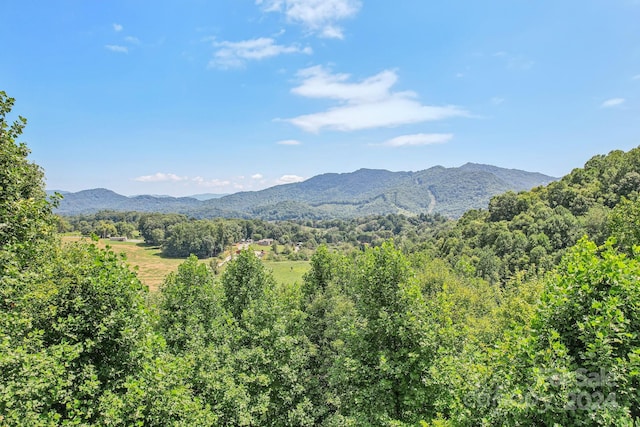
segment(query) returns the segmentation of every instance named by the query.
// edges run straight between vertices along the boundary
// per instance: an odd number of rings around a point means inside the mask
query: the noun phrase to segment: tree
[[[216,318],[220,315],[221,308],[218,303],[218,299],[215,293],[213,273],[210,268],[203,264],[199,263],[197,257],[191,256],[179,266],[177,272],[168,275],[160,289],[159,317],[159,327],[167,342],[170,349],[175,352],[181,352],[187,349],[188,341],[199,339],[208,342],[208,338]]]
[[[608,228],[611,234],[616,240],[620,248],[628,254],[632,254],[634,246],[640,245],[640,199],[632,201],[623,197],[621,201],[612,211],[608,220]]]
[[[340,399],[340,413],[358,425],[383,425],[402,422],[415,423],[434,414],[429,397],[433,392],[427,378],[433,359],[435,341],[420,288],[412,278],[414,274],[405,256],[390,242],[385,242],[379,247],[368,249],[356,260],[355,273],[351,283],[355,290],[354,300],[357,313],[354,324],[344,327],[344,333],[341,338],[345,345],[336,358],[331,370],[331,384]]]
[[[263,265],[259,259],[250,251],[245,250],[240,252],[239,256],[229,263],[221,278],[225,296],[225,306],[232,314],[237,321],[241,322],[244,310],[248,308],[251,303],[260,299],[264,295],[265,289],[269,286],[274,286],[273,278],[267,274]]]
[[[335,357],[335,352],[331,344],[335,337],[335,325],[333,316],[337,314],[340,319],[345,320],[348,316],[342,316],[340,311],[349,301],[345,297],[340,288],[332,279],[343,274],[344,257],[330,253],[325,245],[320,245],[311,258],[311,268],[304,276],[302,287],[301,307],[305,315],[304,320],[304,331],[313,348],[310,356],[308,396],[312,400],[316,419],[319,423],[327,419],[335,410],[335,394],[329,385],[330,369]]]
[[[23,257],[30,258],[34,255],[31,251],[42,240],[51,238],[52,234],[55,229],[55,220],[51,213],[52,204],[48,201],[44,190],[43,173],[42,169],[37,165],[28,161],[27,157],[30,152],[25,143],[18,143],[17,139],[21,134],[27,121],[24,117],[20,117],[10,125],[7,117],[10,113],[15,101],[3,91],[0,92],[0,250],[14,250]],[[0,258],[0,264],[6,263]]]
[[[11,302],[11,307],[0,312],[0,382],[1,386],[0,411],[9,425],[18,420],[30,425],[67,420],[94,422],[98,419],[96,403],[107,390],[117,392],[130,375],[135,375],[149,353],[147,345],[151,341],[151,329],[143,298],[145,289],[120,256],[110,251],[101,250],[92,245],[75,244],[62,249],[53,247],[48,249],[46,258],[32,263],[31,267],[37,266],[39,272],[12,276],[6,275],[1,278],[0,284],[17,289]]]

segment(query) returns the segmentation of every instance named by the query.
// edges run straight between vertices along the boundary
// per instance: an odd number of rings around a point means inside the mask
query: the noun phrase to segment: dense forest
[[[127,214],[123,217],[59,218],[51,213],[56,203],[43,192],[43,170],[28,160],[28,148],[18,140],[26,120],[7,121],[14,100],[0,92],[0,425],[289,426],[439,426],[640,425],[640,199],[640,149],[599,155],[558,182],[526,192],[494,196],[487,210],[471,210],[456,222],[432,217],[385,216],[344,222],[276,223],[233,220],[196,221],[179,215]],[[214,253],[225,241],[277,232],[286,242],[314,238],[310,269],[300,284],[278,284],[251,251],[243,251],[218,275],[192,255],[167,278],[157,293],[149,293],[122,256],[88,243],[61,244],[58,229],[84,226],[89,234],[100,221],[120,235],[135,231],[165,248],[206,228],[212,241],[204,245]],[[358,232],[369,233],[369,243],[359,239]],[[336,242],[352,242],[338,251]]]

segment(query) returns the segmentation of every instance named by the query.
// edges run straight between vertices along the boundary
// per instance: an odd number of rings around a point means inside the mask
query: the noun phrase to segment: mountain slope
[[[276,186],[259,191],[237,193],[218,198],[201,201],[194,198],[180,198],[147,196],[125,197],[104,189],[90,190],[66,194],[56,213],[69,215],[95,212],[106,209],[151,212],[176,212],[202,218],[222,216],[226,217],[259,218],[270,220],[311,218],[315,219],[356,217],[377,214],[400,213],[408,214],[437,213],[456,218],[470,208],[486,208],[491,197],[509,190],[520,191],[548,183],[556,179],[542,174],[469,163],[458,168],[446,168],[439,166],[416,172],[392,172],[385,170],[362,169],[349,173],[329,173],[316,176],[302,182]]]
[[[63,198],[55,212],[59,214],[66,215],[93,213],[103,210],[130,211],[155,212],[182,212],[192,208],[196,207],[199,201],[192,198],[178,198],[162,196],[163,197],[144,195],[131,197],[127,197],[106,189],[93,189],[91,190],[85,190],[74,193],[69,193],[63,194]]]

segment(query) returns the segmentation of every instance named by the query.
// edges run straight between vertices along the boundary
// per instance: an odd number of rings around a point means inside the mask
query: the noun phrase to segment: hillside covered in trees
[[[259,191],[241,192],[213,199],[202,201],[187,197],[180,198],[144,196],[126,197],[105,189],[86,190],[75,193],[65,193],[55,212],[62,215],[92,214],[104,210],[149,212],[160,213],[178,213],[202,219],[216,217],[273,220],[329,219],[347,219],[376,215],[399,214],[439,214],[456,218],[471,208],[486,208],[491,197],[509,190],[518,191],[549,183],[556,179],[542,174],[469,163],[457,168],[446,168],[439,166],[416,172],[392,172],[384,170],[361,169],[351,173],[329,173],[313,177],[303,182],[280,185]]]
[[[43,189],[43,170],[27,160],[28,148],[18,141],[25,120],[6,121],[14,101],[0,92],[0,425],[85,425],[398,426],[407,425],[440,426],[639,425],[640,416],[640,259],[637,246],[640,242],[640,149],[597,156],[558,182],[526,192],[506,193],[492,199],[487,210],[471,210],[456,222],[424,221],[415,224],[431,231],[411,236],[412,246],[382,238],[338,252],[319,242],[303,282],[292,285],[279,284],[252,253],[245,250],[218,275],[192,255],[151,295],[120,255],[88,243],[61,244],[55,229],[61,225]],[[174,226],[199,223],[176,215],[174,223],[154,236],[165,240]],[[226,222],[215,228],[224,234]]]

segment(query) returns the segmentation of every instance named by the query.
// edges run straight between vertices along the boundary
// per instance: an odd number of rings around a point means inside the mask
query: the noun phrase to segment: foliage
[[[52,202],[47,201],[43,186],[43,171],[39,166],[28,161],[29,150],[25,144],[16,142],[26,124],[26,119],[20,116],[10,125],[8,116],[11,112],[15,100],[7,96],[6,92],[0,91],[0,248],[2,253],[12,251],[15,255],[19,255],[21,260],[26,260],[36,255],[35,250],[38,243],[49,238],[53,230],[53,219],[51,215]],[[10,260],[0,257],[0,264],[7,264]]]
[[[139,220],[138,229],[141,235],[147,244],[157,246],[162,244],[169,229],[173,225],[186,221],[186,216],[175,214],[148,214],[140,216]]]
[[[438,241],[441,256],[445,257],[460,270],[479,275],[491,281],[503,283],[519,272],[526,272],[531,276],[551,270],[560,260],[565,251],[585,235],[601,243],[611,234],[617,237],[620,245],[628,251],[637,241],[632,224],[637,222],[634,203],[640,190],[640,147],[627,152],[613,151],[606,156],[598,155],[588,161],[582,169],[576,169],[562,179],[547,186],[520,193],[508,192],[494,197],[489,203],[488,211],[470,211],[464,214],[454,227],[441,234]]]
[[[211,323],[221,310],[219,302],[220,296],[215,294],[213,272],[204,264],[198,263],[198,258],[192,255],[189,259],[179,266],[177,272],[168,275],[160,289],[161,297],[159,305],[159,327],[170,349],[175,352],[181,352],[185,350],[188,342],[196,337],[206,342],[213,326]]]
[[[470,374],[462,381],[458,379],[455,392],[461,401],[451,416],[459,425],[553,425],[632,425],[640,420],[638,393],[640,374],[638,367],[640,312],[640,289],[637,285],[640,263],[638,258],[629,259],[615,250],[611,241],[600,247],[583,238],[566,255],[556,271],[545,279],[545,287],[532,318],[506,333],[494,347],[482,352],[468,353],[459,358],[456,370]]]
[[[2,345],[0,364],[2,396],[0,411],[9,420],[32,420],[35,424],[65,420],[95,421],[98,415],[91,401],[99,399],[106,390],[118,390],[128,376],[136,372],[145,353],[144,346],[150,332],[143,296],[144,291],[139,281],[119,257],[112,252],[100,250],[91,245],[72,245],[66,248],[50,250],[48,259],[37,263],[38,273],[3,275],[1,282],[2,289],[12,288],[14,292],[10,307],[1,313],[0,341]]]
[[[266,272],[263,265],[257,257],[251,251],[241,251],[237,258],[227,267],[222,276],[221,281],[224,292],[225,300],[225,305],[237,321],[242,321],[244,311],[248,308],[252,302],[259,301],[263,296],[267,287],[274,285],[273,280]]]
[[[640,245],[640,199],[630,200],[623,197],[611,212],[608,219],[608,227],[610,234],[616,241],[619,247],[628,254],[632,254],[634,247]]]

